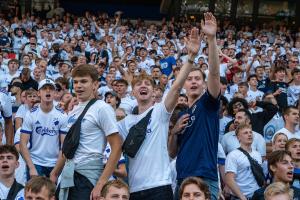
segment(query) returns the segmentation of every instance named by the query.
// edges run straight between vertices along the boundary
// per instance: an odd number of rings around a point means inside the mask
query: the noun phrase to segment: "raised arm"
[[[186,79],[191,71],[193,66],[194,60],[198,53],[199,52],[200,44],[199,30],[196,28],[191,29],[191,34],[189,38],[190,39],[186,39],[186,47],[188,51],[188,62],[184,63],[176,79],[166,97],[164,103],[168,112],[172,112],[177,103],[177,101],[178,97]]]
[[[214,97],[217,98],[220,92],[220,66],[219,55],[217,46],[216,39],[217,24],[216,19],[212,14],[213,13],[205,13],[204,16],[204,22],[202,19],[201,24],[201,28],[203,33],[207,36],[208,48],[209,51],[208,54],[209,69],[208,78],[207,84],[209,93]]]

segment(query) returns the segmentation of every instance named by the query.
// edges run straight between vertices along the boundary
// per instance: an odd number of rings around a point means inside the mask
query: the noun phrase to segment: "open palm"
[[[191,31],[191,33],[189,39],[186,39],[186,47],[188,51],[189,55],[196,56],[198,54],[200,47],[200,42],[199,31],[198,29],[194,27]]]
[[[204,33],[208,36],[215,36],[216,34],[217,28],[217,24],[216,19],[213,15],[212,13],[208,12],[209,13],[204,13],[204,20],[205,21],[201,20],[201,28]]]

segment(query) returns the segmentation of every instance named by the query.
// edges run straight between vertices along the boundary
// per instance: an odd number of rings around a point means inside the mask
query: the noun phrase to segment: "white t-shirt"
[[[15,118],[20,118],[24,119],[27,112],[30,110],[27,104],[21,104],[18,109],[16,113]]]
[[[138,68],[144,70],[147,74],[151,75],[151,66],[155,65],[155,61],[154,63],[153,59],[151,59],[147,58],[147,59],[144,60],[146,61],[142,61],[138,64]]]
[[[220,129],[219,136],[219,141],[222,141],[222,139],[225,133],[225,129],[227,124],[233,119],[231,118],[226,116],[222,116],[224,117],[220,118],[219,123],[219,131]]]
[[[12,199],[7,199],[7,196],[9,192],[10,188],[6,187],[4,184],[0,182],[0,199],[3,200],[10,200]],[[23,189],[19,191],[14,200],[23,200],[25,199],[24,194],[24,189]]]
[[[300,90],[300,85],[292,85],[290,86],[289,86],[287,91],[288,105],[296,105],[297,101],[299,100]]]
[[[21,155],[20,153],[19,155],[19,166],[15,171],[15,177],[17,182],[23,185],[25,185],[25,184],[27,181],[26,168],[26,164],[24,160]],[[15,134],[14,141],[14,145],[16,145],[20,143],[20,137],[21,131],[20,133],[21,128],[17,129],[17,130]],[[31,144],[27,145],[30,146],[30,145]]]
[[[281,129],[276,132],[273,136],[272,141],[273,141],[276,134],[280,133],[284,133],[288,138],[288,140],[294,138],[300,139],[300,131],[293,133],[289,131],[289,130],[284,127],[284,128]]]
[[[252,197],[253,193],[258,189],[260,188],[257,183],[253,174],[251,170],[250,163],[246,155],[239,150],[235,149],[237,150],[234,150],[228,154],[225,163],[225,173],[232,172],[235,174],[235,179],[236,183],[239,187],[242,194],[243,193],[247,198]],[[252,151],[253,152],[249,153],[251,157],[257,161],[261,166],[262,164],[262,159],[260,154],[256,151],[252,150]]]
[[[67,134],[67,115],[59,108],[54,106],[50,112],[46,113],[43,112],[40,106],[33,107],[30,112],[27,112],[23,122],[21,130],[21,134],[30,134],[30,141],[31,145],[29,149],[32,161],[34,164],[43,166],[47,167],[51,167],[55,166],[59,154],[60,146],[60,134]]]
[[[19,77],[20,72],[19,74],[18,70],[14,75],[10,75],[7,71],[7,73],[1,73],[0,78],[1,76],[0,83],[0,87],[7,88],[9,84],[10,84],[12,79],[18,77]]]
[[[4,112],[3,113],[3,117],[6,118],[10,118],[12,115],[12,109],[11,98],[9,94],[8,94],[4,88],[0,88],[0,111]]]
[[[235,133],[235,131],[231,131],[227,133],[223,136],[221,143],[221,144],[226,154],[227,154],[236,149],[240,147],[240,144]],[[253,132],[253,136],[252,149],[256,150],[257,151],[263,156],[267,155],[266,154],[266,145],[263,136],[258,133],[254,131],[251,132]]]
[[[222,77],[226,77],[226,72],[228,69],[228,63],[221,63],[220,66],[220,76]]]
[[[127,115],[132,113],[132,110],[135,109],[133,108],[137,106],[137,101],[129,96],[127,96],[121,99],[121,104],[120,102],[119,108],[123,108],[125,111],[125,112]]]
[[[103,100],[105,95],[107,92],[114,90],[113,89],[108,87],[109,86],[102,86],[104,87],[100,87],[98,90],[98,94],[102,97]]]
[[[98,158],[103,157],[103,153],[105,149],[107,142],[106,137],[114,133],[118,132],[116,121],[115,113],[112,107],[108,104],[101,100],[98,100],[90,107],[88,111],[85,115],[82,121],[81,126],[81,132],[79,144],[75,154],[74,159],[75,164],[80,163],[85,163],[91,160],[100,159]],[[67,128],[70,129],[84,109],[88,102],[79,103],[68,115],[68,123]]]
[[[250,89],[249,89],[247,93],[247,96],[250,101],[257,101],[257,97],[259,100],[262,100],[262,98],[264,94],[263,92],[258,90],[254,91]]]
[[[146,138],[134,158],[129,158],[129,171],[128,176],[129,180],[130,192],[136,192],[160,186],[168,185],[172,185],[170,162],[168,153],[167,142],[168,136],[169,122],[171,115],[166,109],[164,103],[158,103],[143,113],[139,115],[134,115],[130,114],[124,119],[118,122],[119,131],[122,136],[124,140],[128,134],[130,128],[134,125],[140,120],[153,108],[153,110],[147,128]]]

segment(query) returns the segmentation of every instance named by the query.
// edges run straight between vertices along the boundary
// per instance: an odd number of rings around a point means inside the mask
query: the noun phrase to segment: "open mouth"
[[[293,171],[289,171],[287,174],[287,175],[289,178],[293,178]]]
[[[140,95],[147,95],[149,93],[145,90],[141,90],[140,93]]]
[[[191,88],[192,90],[196,90],[197,88],[197,86],[192,86]]]
[[[4,169],[8,169],[9,167],[9,165],[2,165],[2,167],[0,168]]]
[[[49,98],[52,96],[50,94],[46,94],[46,97]]]

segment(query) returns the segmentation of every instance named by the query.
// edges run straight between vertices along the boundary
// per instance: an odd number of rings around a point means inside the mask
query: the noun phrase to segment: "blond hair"
[[[294,193],[292,189],[290,188],[288,184],[285,184],[281,182],[277,182],[270,184],[266,189],[264,193],[264,197],[266,200],[270,200],[270,197],[273,197],[282,194],[287,194],[289,196],[289,200],[293,200]]]

